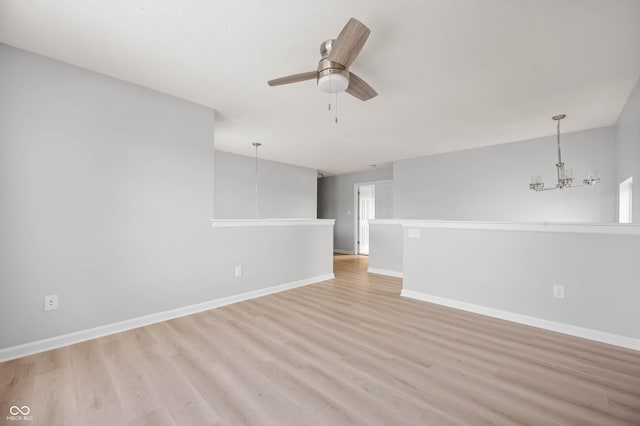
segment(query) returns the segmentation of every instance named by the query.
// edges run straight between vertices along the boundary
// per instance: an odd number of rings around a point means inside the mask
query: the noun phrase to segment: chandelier
[[[560,114],[551,118],[557,122],[557,146],[558,162],[556,163],[557,171],[557,182],[555,186],[550,188],[545,188],[541,178],[541,176],[533,176],[529,185],[529,189],[536,191],[545,191],[559,189],[566,189],[574,187],[587,186],[592,186],[600,181],[595,171],[588,171],[585,179],[583,179],[581,184],[574,184],[573,174],[571,169],[565,169],[565,165],[562,161],[561,157],[560,136],[560,121],[566,117],[566,114]]]

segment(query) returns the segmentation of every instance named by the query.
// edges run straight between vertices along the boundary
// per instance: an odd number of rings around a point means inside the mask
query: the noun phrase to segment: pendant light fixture
[[[561,155],[560,136],[560,121],[566,117],[566,114],[562,114],[551,117],[553,120],[557,122],[557,148],[558,162],[556,163],[557,173],[557,182],[555,186],[550,188],[545,188],[540,175],[532,177],[529,187],[531,190],[538,191],[546,191],[558,189],[565,189],[583,186],[592,186],[599,182],[600,180],[597,176],[596,172],[592,171],[587,172],[586,178],[582,180],[582,184],[575,185],[572,170],[570,169],[565,169],[565,165],[562,161]]]
[[[259,215],[258,202],[259,191],[258,176],[258,149],[261,145],[261,143],[255,142],[251,143],[253,144],[251,145],[255,147],[255,217],[257,220]]]

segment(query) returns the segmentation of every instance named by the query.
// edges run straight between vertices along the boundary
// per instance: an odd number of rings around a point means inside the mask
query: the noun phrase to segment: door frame
[[[358,255],[359,251],[358,247],[359,229],[359,225],[358,221],[359,217],[359,203],[358,190],[360,186],[374,185],[378,184],[387,183],[391,183],[394,181],[391,179],[385,179],[387,180],[382,180],[363,182],[354,183],[353,202],[354,209],[353,210],[354,214],[353,215],[353,253]]]

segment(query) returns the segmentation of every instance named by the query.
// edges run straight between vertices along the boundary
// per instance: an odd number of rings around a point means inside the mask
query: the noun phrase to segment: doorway
[[[632,204],[632,185],[633,181],[632,177],[631,177],[620,183],[619,188],[619,223],[633,223]]]
[[[362,185],[358,187],[358,199],[357,203],[358,207],[357,246],[357,254],[364,255],[369,255],[369,220],[375,219],[375,185],[370,184],[368,185]]]

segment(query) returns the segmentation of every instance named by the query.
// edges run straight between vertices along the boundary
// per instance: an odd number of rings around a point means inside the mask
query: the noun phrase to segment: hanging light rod
[[[601,181],[598,177],[595,171],[588,171],[585,179],[582,180],[582,184],[575,185],[572,170],[570,169],[565,169],[565,165],[562,161],[561,155],[560,136],[560,121],[566,117],[566,114],[561,114],[552,117],[553,120],[557,122],[557,148],[558,162],[556,163],[557,171],[557,182],[555,186],[550,188],[545,188],[540,175],[532,177],[529,187],[531,190],[538,191],[546,191],[558,189],[565,189],[584,186],[592,186]]]
[[[253,142],[252,144],[255,148],[255,218],[258,219],[259,215],[259,206],[258,204],[259,200],[259,196],[258,165],[258,149],[262,144],[258,142]]]

